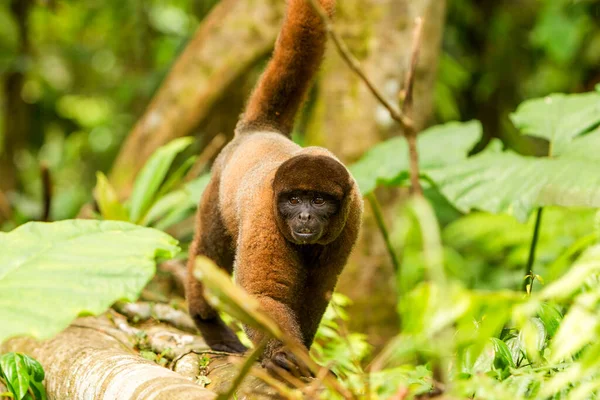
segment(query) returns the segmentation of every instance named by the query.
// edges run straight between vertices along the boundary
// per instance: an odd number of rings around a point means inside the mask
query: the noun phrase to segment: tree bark
[[[129,192],[135,175],[154,151],[174,138],[187,135],[197,126],[208,117],[217,101],[222,98],[227,89],[259,60],[267,54],[272,47],[278,32],[285,6],[284,2],[276,0],[223,0],[211,11],[197,31],[195,35],[175,64],[144,114],[139,120],[127,138],[118,155],[110,175],[111,182],[121,195],[125,195]]]
[[[178,330],[166,325],[142,325],[143,329],[133,327],[119,314],[113,313],[108,316],[78,318],[71,326],[51,340],[40,342],[30,338],[18,338],[7,341],[0,348],[0,352],[23,352],[37,359],[42,365],[46,373],[45,384],[49,400],[80,399],[113,400],[195,400],[214,399],[218,392],[225,391],[237,373],[239,367],[230,361],[229,356],[216,354],[209,349],[201,338]],[[275,392],[255,377],[249,375],[237,391],[237,398],[271,398]],[[138,353],[140,348],[165,359],[167,368],[141,357]]]
[[[414,99],[412,115],[417,131],[422,130],[430,120],[433,108],[433,94],[445,14],[445,0],[348,0],[338,5],[335,24],[353,53],[361,62],[368,76],[388,97],[393,104],[399,104],[399,94],[409,67],[414,19],[419,16],[425,18],[419,61],[415,75]],[[387,112],[368,91],[365,85],[345,64],[334,48],[330,45],[318,86],[319,95],[308,123],[307,144],[326,146],[348,164],[356,160],[367,150],[382,140],[402,133]],[[396,311],[397,300],[394,275],[389,257],[371,211],[366,204],[362,234],[351,259],[340,279],[338,289],[352,298],[355,304],[350,310],[352,328],[368,333],[372,343],[379,346],[398,333],[399,323]],[[402,192],[387,190],[379,194],[387,224],[393,222],[393,209]],[[409,154],[399,154],[400,158]]]

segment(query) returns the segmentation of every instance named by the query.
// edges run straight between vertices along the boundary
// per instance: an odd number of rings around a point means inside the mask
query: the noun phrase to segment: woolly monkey
[[[202,283],[194,279],[192,274],[195,256],[201,254],[213,259],[220,267],[231,273],[235,271],[236,282],[258,300],[263,310],[279,324],[282,329],[300,344],[309,349],[338,277],[345,264],[357,237],[361,221],[362,201],[357,185],[345,166],[328,150],[318,147],[301,148],[289,139],[294,119],[322,59],[326,40],[326,28],[308,0],[288,0],[286,17],[276,44],[273,56],[250,97],[245,112],[238,123],[234,139],[221,151],[212,168],[212,177],[202,197],[197,216],[196,232],[190,251],[188,266],[189,279],[186,290],[190,313],[211,349],[232,352],[242,352],[246,349],[204,298]],[[278,341],[273,339],[267,343],[262,360],[267,369],[274,365],[285,369],[296,375],[306,375],[308,370]],[[245,326],[248,336],[256,344],[262,340],[264,333]],[[330,16],[335,8],[334,0],[319,0]]]

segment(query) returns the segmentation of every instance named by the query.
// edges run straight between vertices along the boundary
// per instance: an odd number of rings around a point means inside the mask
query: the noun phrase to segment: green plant
[[[0,393],[0,398],[7,397],[16,400],[44,400],[47,398],[45,389],[42,382],[45,376],[44,370],[38,361],[24,354],[11,352],[0,355],[0,384],[4,384],[9,392],[4,393]]]
[[[97,183],[93,193],[98,204],[102,218],[109,220],[120,220],[164,230],[193,215],[203,191],[209,180],[208,173],[188,182],[184,182],[184,176],[194,164],[195,157],[188,158],[178,169],[167,175],[176,156],[192,143],[192,138],[178,138],[158,149],[150,158],[136,177],[131,195],[125,204],[120,202],[117,195],[105,176],[101,172],[97,172]]]

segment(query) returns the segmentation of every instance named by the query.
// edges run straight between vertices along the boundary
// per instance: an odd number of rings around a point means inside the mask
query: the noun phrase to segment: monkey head
[[[336,239],[343,229],[348,215],[348,201],[347,197],[352,187],[352,181],[346,168],[332,156],[303,154],[291,158],[285,162],[277,169],[273,183],[274,205],[277,224],[281,232],[288,241],[299,245],[308,244],[318,244],[325,245]]]

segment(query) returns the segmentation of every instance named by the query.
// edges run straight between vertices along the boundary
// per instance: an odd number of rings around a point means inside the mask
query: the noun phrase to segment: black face
[[[279,212],[286,222],[292,236],[297,244],[312,244],[317,242],[323,235],[326,231],[329,220],[339,209],[339,201],[331,196],[323,193],[308,191],[293,191],[279,196],[278,203],[278,208]]]

